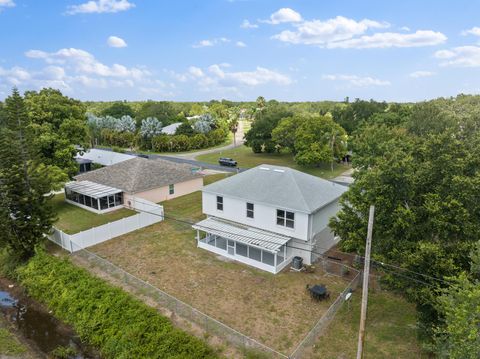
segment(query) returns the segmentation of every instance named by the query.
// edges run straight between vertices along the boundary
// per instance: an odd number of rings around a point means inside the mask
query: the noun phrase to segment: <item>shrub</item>
[[[175,132],[175,135],[185,135],[190,136],[196,133],[192,127],[192,125],[187,122],[185,122],[180,125],[177,128]]]
[[[81,338],[100,350],[103,358],[216,358],[215,353],[202,341],[174,327],[169,320],[154,309],[146,305],[120,289],[116,288],[93,276],[85,270],[76,267],[66,259],[57,258],[39,251],[29,262],[17,269],[18,278],[31,296],[44,303],[53,311],[56,316],[73,326]]]
[[[264,151],[267,153],[271,153],[275,152],[277,148],[274,142],[270,140],[266,140],[264,144]]]
[[[208,137],[204,134],[200,133],[193,136],[191,140],[191,145],[192,149],[200,149],[208,146]]]
[[[256,153],[261,153],[262,151],[263,144],[261,140],[254,140],[252,141],[251,142],[251,147],[253,152]]]
[[[155,136],[152,140],[152,149],[155,151],[159,152],[163,152],[170,151],[170,142],[169,137],[172,137],[170,136],[165,135],[161,135],[159,136]]]
[[[49,354],[55,359],[66,359],[75,358],[77,353],[76,352],[72,347],[64,346],[60,346],[56,348]]]
[[[154,151],[161,152],[180,152],[203,148],[220,144],[225,140],[227,133],[224,129],[215,129],[206,134],[196,134],[192,136],[188,136],[184,134],[178,135],[165,135],[155,136],[152,140],[152,147]]]

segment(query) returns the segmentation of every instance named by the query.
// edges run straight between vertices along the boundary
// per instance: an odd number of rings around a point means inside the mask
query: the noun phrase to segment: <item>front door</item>
[[[231,240],[228,240],[227,248],[228,254],[233,256],[234,254],[235,256],[235,242]]]

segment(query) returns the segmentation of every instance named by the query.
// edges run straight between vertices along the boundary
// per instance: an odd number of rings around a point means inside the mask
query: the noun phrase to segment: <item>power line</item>
[[[414,281],[431,287],[436,287],[431,283],[426,282],[422,280],[421,280],[408,276],[402,274],[398,272],[386,269],[382,269],[389,273],[395,275],[397,275],[406,279]]]
[[[401,267],[383,262],[371,259],[371,262],[382,266],[382,269],[391,273],[393,273],[390,269],[390,271],[383,267],[386,266],[391,267],[396,269],[425,277],[432,280],[442,282],[446,284],[451,284],[451,282],[445,280],[421,273],[417,272]],[[184,219],[180,219],[173,216],[163,215],[145,210],[136,209],[137,211],[159,216],[163,217],[164,219],[168,219],[191,226],[194,225],[205,228],[206,232],[209,228]],[[309,252],[323,257],[328,257],[325,253],[321,253],[307,248],[302,248],[286,244],[284,245],[288,248]],[[256,240],[255,238],[243,235],[239,235],[228,231],[222,230],[216,230],[216,231],[227,234],[234,234],[241,237],[245,239]],[[428,284],[427,282],[403,275],[403,277],[412,279],[420,283]],[[154,208],[154,204],[148,203],[149,202],[137,201],[140,203]],[[307,243],[308,246],[313,246],[320,249],[331,250],[324,247],[317,246]],[[355,256],[349,253],[333,250],[334,252],[346,255]],[[273,244],[279,244],[276,242],[266,240],[262,240],[262,241]],[[358,255],[356,255],[360,258],[365,259],[365,257]],[[358,270],[350,266],[346,266],[356,270]],[[272,235],[276,235],[273,232]]]

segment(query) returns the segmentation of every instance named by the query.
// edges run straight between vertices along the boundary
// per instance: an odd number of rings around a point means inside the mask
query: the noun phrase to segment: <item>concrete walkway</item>
[[[354,181],[352,175],[355,169],[351,168],[344,172],[340,175],[332,179],[331,181],[348,186],[352,184]]]

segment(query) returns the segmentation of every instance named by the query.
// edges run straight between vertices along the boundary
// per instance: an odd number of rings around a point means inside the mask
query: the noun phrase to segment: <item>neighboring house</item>
[[[91,162],[105,166],[109,166],[131,159],[136,158],[136,156],[117,152],[107,150],[97,149],[89,149],[82,154],[77,155],[76,158],[77,162],[82,163],[78,161],[84,160],[91,161]]]
[[[82,173],[90,171],[92,169],[92,165],[91,165],[93,161],[85,158],[81,158],[77,157],[75,159],[79,167],[79,173]]]
[[[318,258],[319,254],[324,252],[336,244],[336,238],[328,226],[329,219],[339,211],[339,198],[346,191],[347,187],[289,168],[269,165],[262,165],[204,187],[202,191],[202,206],[207,218],[193,225],[197,232],[197,241],[199,247],[273,273],[277,273],[290,263],[294,256],[301,256],[305,264],[310,264]]]
[[[70,182],[65,187],[66,201],[98,213],[108,212],[123,206],[132,207],[132,202],[136,198],[142,198],[148,201],[156,203],[200,190],[203,186],[203,176],[195,171],[191,165],[177,163],[160,159],[147,159],[139,157],[134,158],[92,171],[77,175],[74,182]]]
[[[177,129],[182,123],[183,122],[177,122],[179,123],[174,123],[169,125],[162,128],[162,133],[165,134],[170,135],[174,135]]]

